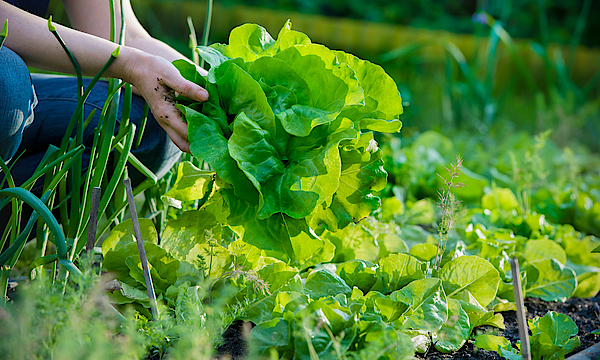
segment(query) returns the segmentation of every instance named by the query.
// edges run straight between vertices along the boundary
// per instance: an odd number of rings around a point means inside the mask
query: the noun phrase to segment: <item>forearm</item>
[[[7,18],[9,23],[9,32],[4,44],[19,55],[28,66],[57,72],[74,74],[75,70],[64,50],[54,36],[48,29],[46,20],[26,12],[2,1],[0,5],[0,20],[2,24]],[[109,41],[56,24],[57,30],[78,62],[83,75],[95,75],[103,66],[117,46]],[[123,47],[118,58],[108,69],[104,76],[120,78],[131,83],[132,74],[127,65],[133,58],[148,56],[133,48]]]
[[[140,23],[136,17],[129,1],[126,0],[122,2],[123,6],[123,12],[120,7],[121,2],[116,1],[114,10],[115,22],[117,25],[117,32],[119,32],[121,21],[121,13],[124,13],[125,23],[125,44],[133,48],[138,49],[150,54],[161,57],[170,62],[180,59],[190,60],[185,56],[163,42],[150,36]],[[111,16],[109,4],[105,1],[89,0],[63,0],[64,5],[72,25],[77,29],[87,33],[106,39],[110,39],[110,28]],[[198,68],[201,73],[206,74],[206,70]]]

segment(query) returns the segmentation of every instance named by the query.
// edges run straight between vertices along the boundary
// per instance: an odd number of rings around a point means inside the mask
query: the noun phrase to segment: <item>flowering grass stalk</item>
[[[441,218],[438,227],[438,242],[436,255],[434,264],[434,268],[438,271],[441,264],[442,258],[445,252],[449,232],[453,228],[460,213],[460,207],[461,201],[456,199],[456,197],[452,192],[453,188],[465,187],[464,183],[454,181],[462,174],[462,170],[463,159],[457,154],[456,164],[451,164],[450,168],[445,167],[449,174],[449,178],[446,178],[439,174],[436,174],[444,181],[444,186],[442,190],[438,192],[438,200],[437,204],[441,211]]]

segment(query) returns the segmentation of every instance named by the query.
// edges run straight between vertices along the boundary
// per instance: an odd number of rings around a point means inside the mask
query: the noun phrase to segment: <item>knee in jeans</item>
[[[14,154],[22,138],[22,133],[27,121],[33,119],[33,107],[35,104],[35,96],[32,88],[30,76],[27,67],[21,58],[7,47],[1,47],[0,53],[0,136],[3,140],[0,144],[0,157],[6,161],[10,159]]]
[[[33,100],[33,94],[30,74],[26,65],[22,59],[18,55],[8,48],[2,47],[0,50],[0,88],[2,92],[2,98],[9,100],[14,108],[23,109],[24,112],[27,112]]]

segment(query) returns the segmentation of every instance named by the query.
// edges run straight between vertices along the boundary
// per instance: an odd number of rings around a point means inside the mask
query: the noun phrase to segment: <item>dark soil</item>
[[[575,322],[579,329],[578,335],[581,342],[581,346],[567,356],[576,354],[578,352],[582,351],[600,341],[600,335],[595,335],[590,332],[600,329],[600,293],[593,298],[585,299],[572,298],[564,302],[545,302],[536,298],[529,298],[525,299],[525,305],[527,312],[527,318],[531,319],[537,316],[542,317],[549,311],[553,311],[570,316]],[[436,360],[457,359],[476,359],[487,360],[504,359],[495,352],[476,349],[469,341],[461,350],[450,354],[443,354],[434,349],[426,354],[417,354],[417,358]],[[515,311],[501,312],[503,316],[506,328],[504,331],[488,327],[474,330],[476,336],[478,332],[483,333],[487,331],[506,338],[516,347],[516,343],[519,339],[518,328]]]

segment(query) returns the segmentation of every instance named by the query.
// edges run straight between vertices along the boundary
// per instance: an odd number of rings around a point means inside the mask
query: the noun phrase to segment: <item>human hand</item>
[[[132,84],[148,103],[154,117],[177,147],[183,151],[189,153],[190,149],[187,124],[183,121],[181,113],[175,107],[173,99],[175,92],[190,99],[202,102],[208,100],[208,92],[201,87],[183,78],[175,67],[168,61],[161,57],[151,55],[139,52],[126,63],[130,73],[126,80]]]

